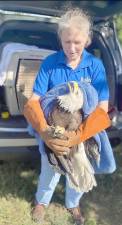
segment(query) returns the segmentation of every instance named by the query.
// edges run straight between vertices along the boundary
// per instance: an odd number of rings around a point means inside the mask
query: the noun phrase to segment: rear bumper
[[[23,130],[17,129],[15,131],[13,130],[8,130],[10,131],[4,130],[0,130],[0,147],[23,147],[34,146],[38,145],[36,139],[28,134],[27,129]]]
[[[1,132],[0,130],[0,161],[8,161],[12,160],[21,161],[38,159],[39,157],[38,144],[35,138],[31,137],[27,132]]]
[[[0,130],[0,161],[3,160],[3,161],[14,160],[18,161],[27,160],[33,159],[32,160],[40,158],[39,157],[38,144],[35,138],[31,136],[25,131],[23,129],[23,133],[22,131],[17,132],[17,130],[16,128],[16,132],[1,132]],[[111,142],[112,141],[114,140],[113,144],[115,145],[119,144],[122,140],[122,129],[117,129],[116,127],[112,127],[107,130],[107,132],[108,136]]]
[[[2,138],[2,140],[0,137],[0,147],[21,147],[36,146],[37,144],[37,142],[35,138],[15,138],[17,139],[13,138],[9,138],[10,137],[6,138]]]

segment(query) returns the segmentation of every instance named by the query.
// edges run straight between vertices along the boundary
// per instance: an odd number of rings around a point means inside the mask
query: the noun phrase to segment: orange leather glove
[[[28,122],[31,123],[32,127],[41,135],[42,131],[46,129],[47,129],[48,126],[46,120],[44,116],[44,114],[40,105],[40,104],[39,100],[35,100],[29,99],[31,100],[27,100],[29,101],[25,104],[23,113]]]
[[[98,107],[87,117],[87,118],[80,126],[77,131],[69,132],[65,132],[64,136],[65,135],[68,139],[69,140],[62,140],[62,146],[71,147],[72,147],[81,143],[98,133],[107,128],[111,125],[111,122],[108,115],[102,108]],[[57,143],[58,145],[58,141],[57,139]]]
[[[43,140],[50,149],[52,149],[53,152],[58,155],[62,155],[66,154],[69,149],[68,147],[63,147],[62,144],[62,140],[58,140],[58,144],[57,141],[57,139],[51,137],[50,134],[50,125],[49,127],[44,116],[43,110],[42,109],[38,100],[33,100],[31,99],[25,104],[23,113],[28,122],[32,125],[32,126],[40,135]]]
[[[81,141],[84,141],[88,139],[98,133],[107,128],[111,126],[111,121],[108,115],[102,108],[98,106],[88,117],[80,126],[79,129],[81,132]]]

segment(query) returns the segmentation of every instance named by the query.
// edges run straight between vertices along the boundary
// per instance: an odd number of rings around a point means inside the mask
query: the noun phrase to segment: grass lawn
[[[31,208],[31,203],[33,199],[36,190],[37,180],[39,172],[39,163],[32,168],[30,163],[5,163],[0,165],[0,225],[32,225],[36,224],[31,220],[30,214]],[[88,193],[83,196],[81,204],[84,212],[86,216],[86,221],[85,225],[122,225],[122,150],[121,152],[122,145],[115,148],[115,155],[117,164],[117,168],[116,172],[112,175],[102,175],[97,177],[98,186],[93,191]],[[44,225],[72,225],[73,223],[71,218],[68,212],[64,207],[64,178],[61,178],[59,185],[57,187],[51,203],[46,213],[46,217]]]

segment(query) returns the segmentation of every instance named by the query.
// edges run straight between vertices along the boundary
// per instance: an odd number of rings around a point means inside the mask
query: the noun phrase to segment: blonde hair
[[[58,32],[59,38],[63,30],[67,29],[68,28],[74,27],[78,29],[83,32],[83,36],[84,34],[88,36],[87,46],[91,43],[92,31],[92,23],[91,18],[86,12],[81,9],[77,8],[73,8],[75,9],[70,9],[65,12],[60,18],[58,24]]]

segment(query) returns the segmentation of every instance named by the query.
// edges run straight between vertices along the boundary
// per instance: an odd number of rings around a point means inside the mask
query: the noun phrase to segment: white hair
[[[92,28],[92,22],[90,17],[86,12],[81,9],[77,8],[73,8],[75,9],[70,9],[63,14],[60,18],[58,24],[58,34],[60,38],[62,31],[66,29],[75,27],[75,28],[79,29],[82,33],[88,37],[88,41],[87,45],[90,44],[91,40]]]

